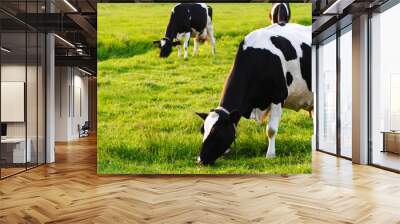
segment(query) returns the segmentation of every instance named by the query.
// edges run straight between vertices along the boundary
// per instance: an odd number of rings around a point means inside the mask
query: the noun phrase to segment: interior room
[[[70,141],[83,137],[89,133],[79,133],[82,126],[89,123],[88,110],[88,101],[89,97],[88,90],[88,82],[93,79],[91,78],[78,68],[74,67],[66,67],[56,67],[55,71],[57,75],[55,80],[56,86],[55,99],[56,97],[56,107],[55,111],[57,115],[56,118],[56,125],[55,142],[61,142]]]
[[[16,23],[12,30],[2,26],[1,33],[1,80],[1,146],[0,144],[1,158],[0,166],[1,172],[1,178],[18,173],[45,163],[45,57],[45,35],[32,27],[25,26],[21,23]],[[0,11],[0,16],[3,21],[10,19],[9,15]],[[29,5],[20,4],[19,7],[29,8],[32,12],[36,9]]]
[[[96,41],[91,31],[95,31],[96,21],[96,5],[94,1],[83,1],[75,5],[71,5],[61,1],[1,1],[0,6],[0,29],[1,58],[0,56],[1,78],[1,115],[0,180],[46,163],[55,162],[55,143],[59,144],[96,134],[96,104]]]
[[[313,21],[312,25],[313,53],[314,131],[311,175],[97,175],[97,87],[97,62],[96,58],[97,14],[96,4],[111,2],[138,2],[126,0],[0,0],[0,112],[1,133],[0,156],[0,223],[386,223],[400,223],[400,193],[400,102],[397,98],[400,92],[400,69],[397,55],[400,51],[398,26],[400,7],[399,0],[311,0],[299,1],[313,4]]]
[[[400,101],[398,97],[400,94],[400,69],[396,59],[400,46],[395,42],[399,40],[400,34],[394,31],[393,27],[400,18],[400,5],[397,5],[382,13],[376,13],[372,14],[371,23],[371,31],[372,35],[371,40],[371,101],[371,131],[372,149],[371,162],[377,165],[386,167],[400,171]]]
[[[313,42],[318,66],[316,75],[317,85],[317,139],[316,146],[317,150],[351,160],[356,163],[367,164],[399,172],[400,159],[399,148],[399,100],[395,97],[399,92],[399,71],[396,61],[396,53],[399,49],[395,42],[399,37],[392,27],[399,18],[400,6],[391,1],[370,3],[355,2],[351,4],[337,1],[328,8],[326,13],[316,17]],[[336,17],[330,14],[341,9],[340,16]],[[353,122],[361,123],[363,128],[353,127]],[[353,107],[361,111],[352,111]],[[356,16],[362,20],[360,24]],[[351,144],[358,141],[354,147]],[[367,17],[362,17],[363,12]],[[362,93],[358,92],[361,88]]]

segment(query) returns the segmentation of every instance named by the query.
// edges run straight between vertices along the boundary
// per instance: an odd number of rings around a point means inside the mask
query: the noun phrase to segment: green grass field
[[[277,157],[272,159],[265,158],[267,144],[265,130],[265,125],[260,125],[253,121],[242,118],[238,127],[238,136],[230,154],[218,159],[214,166],[199,166],[195,162],[198,155],[202,137],[200,130],[202,120],[195,115],[195,111],[206,112],[217,106],[224,81],[229,74],[239,43],[250,31],[269,25],[267,14],[271,4],[212,4],[217,56],[212,57],[209,44],[200,45],[199,56],[191,57],[193,40],[191,39],[189,59],[178,58],[176,48],[168,59],[159,59],[159,50],[152,45],[152,41],[160,39],[164,35],[173,4],[98,4],[98,172],[102,174],[242,174],[247,173],[280,174],[311,173],[311,150],[312,120],[305,111],[296,112],[285,109],[276,141]],[[311,25],[311,4],[292,4],[292,22]]]

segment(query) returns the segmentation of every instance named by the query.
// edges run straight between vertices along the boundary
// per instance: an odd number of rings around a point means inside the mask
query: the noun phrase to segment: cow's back
[[[207,22],[208,6],[203,3],[180,3],[175,6],[173,10],[172,16],[174,16],[174,22],[176,25],[177,33],[190,32],[192,28],[199,32],[202,32],[206,26]]]
[[[286,90],[281,86],[273,91],[288,91],[287,92],[287,97],[284,101],[284,107],[295,110],[312,108],[313,102],[313,95],[311,91],[311,27],[290,23],[283,26],[277,24],[264,28],[256,30],[247,35],[244,40],[243,49],[251,48],[268,51],[280,58],[283,76],[286,80]],[[266,76],[277,75],[268,73],[271,70],[277,70],[275,69],[266,69],[265,73],[261,74]],[[260,84],[268,87],[268,83]]]
[[[281,49],[277,48],[271,40],[272,37],[283,37],[287,39],[296,51],[297,56],[302,56],[301,44],[306,43],[307,45],[311,45],[311,26],[304,26],[296,24],[289,23],[283,26],[276,24],[263,28],[256,30],[248,34],[245,38],[245,42],[243,48],[252,47],[252,48],[268,50],[277,55],[281,55],[282,53]]]

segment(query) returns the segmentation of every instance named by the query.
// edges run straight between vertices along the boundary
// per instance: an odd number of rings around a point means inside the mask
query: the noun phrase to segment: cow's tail
[[[211,19],[212,21],[212,8],[209,6],[207,6],[208,10],[208,15]]]

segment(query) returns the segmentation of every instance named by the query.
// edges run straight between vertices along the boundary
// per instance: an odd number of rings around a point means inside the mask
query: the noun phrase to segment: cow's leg
[[[314,108],[313,107],[309,109],[309,115],[312,120],[314,117]]]
[[[194,43],[193,56],[197,55],[198,54],[198,50],[200,42],[199,40],[199,36],[196,36],[194,39]]]
[[[178,57],[181,57],[182,53],[182,47],[179,43],[179,45],[177,45],[178,55]]]
[[[210,21],[207,25],[207,32],[208,38],[210,41],[212,49],[212,55],[215,55],[215,40],[214,35],[213,26],[211,22]]]
[[[278,131],[279,123],[281,118],[282,112],[282,108],[280,103],[278,104],[273,104],[272,102],[271,106],[270,115],[267,128],[267,133],[269,141],[268,149],[266,155],[266,157],[275,157],[275,138]]]
[[[187,59],[188,57],[188,48],[190,37],[190,32],[186,32],[188,33],[185,33],[184,40],[184,45],[183,43],[184,47],[184,58]]]

